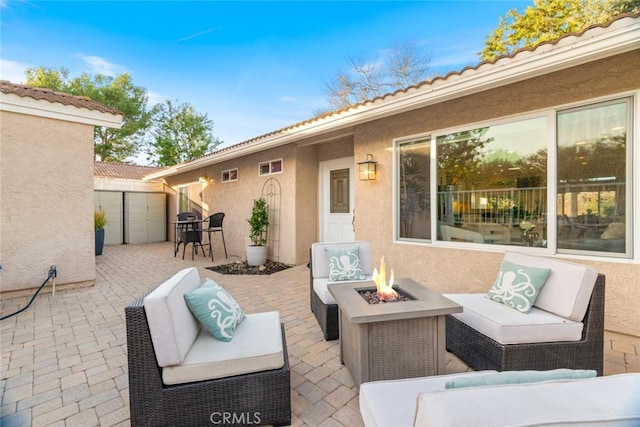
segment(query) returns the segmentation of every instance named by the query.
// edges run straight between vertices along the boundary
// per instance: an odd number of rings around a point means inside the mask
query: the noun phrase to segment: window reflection
[[[400,238],[417,239],[431,239],[430,184],[430,139],[414,141],[398,144],[399,198],[399,227],[398,234]]]
[[[547,243],[546,213],[547,187],[546,179],[547,173],[547,121],[545,117],[536,118],[449,134],[437,137],[438,220],[439,238],[443,240],[454,240],[481,243],[545,247]]]
[[[628,101],[617,101],[558,113],[558,176],[557,201],[558,223],[558,249],[621,253],[625,253],[626,237],[625,210],[626,198],[627,118]]]

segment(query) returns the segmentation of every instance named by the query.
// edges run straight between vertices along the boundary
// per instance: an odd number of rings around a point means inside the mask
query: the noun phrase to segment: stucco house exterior
[[[36,288],[44,281],[51,266],[55,264],[57,271],[56,285],[77,285],[92,284],[96,277],[94,243],[93,202],[94,126],[120,128],[124,117],[120,112],[89,99],[32,87],[0,81],[0,260],[3,270],[0,280],[0,293]]]
[[[621,16],[610,22],[488,62],[484,62],[354,106],[316,117],[220,150],[206,156],[148,175],[146,179],[163,178],[176,194],[168,199],[170,217],[183,210],[199,210],[204,217],[218,211],[226,212],[224,228],[228,252],[244,257],[252,200],[264,194],[269,202],[273,221],[268,235],[271,257],[285,263],[307,263],[312,242],[355,239],[371,241],[375,260],[385,255],[387,268],[393,268],[397,277],[411,277],[440,292],[486,292],[492,284],[505,251],[517,251],[589,264],[607,276],[606,327],[608,331],[640,337],[640,154],[640,14]],[[359,179],[359,168],[368,160],[376,162],[376,179]]]

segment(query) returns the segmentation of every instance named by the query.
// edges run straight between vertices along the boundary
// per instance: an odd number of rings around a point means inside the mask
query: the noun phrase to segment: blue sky
[[[399,42],[410,41],[422,45],[431,59],[432,73],[442,74],[478,63],[484,40],[510,8],[523,9],[533,1],[374,1],[273,2],[67,1],[0,1],[0,73],[2,79],[22,84],[25,68],[41,66],[57,68],[65,65],[74,77],[83,72],[113,75],[124,72],[131,73],[134,83],[148,90],[151,105],[166,99],[189,103],[214,122],[213,134],[228,145],[246,140],[312,117],[314,112],[327,105],[324,95],[325,84],[356,55],[373,61]]]

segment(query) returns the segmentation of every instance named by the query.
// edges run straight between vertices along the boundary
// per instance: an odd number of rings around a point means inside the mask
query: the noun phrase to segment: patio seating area
[[[214,264],[209,257],[197,257],[193,260],[172,256],[172,241],[158,244],[106,246],[103,255],[96,258],[97,276],[95,286],[86,288],[59,289],[52,295],[49,290],[40,294],[29,309],[18,315],[2,321],[0,325],[2,358],[0,383],[1,403],[0,423],[4,426],[70,426],[77,425],[130,426],[129,389],[125,316],[124,308],[137,297],[152,289],[164,279],[187,267],[196,266],[201,278],[212,278],[231,293],[246,312],[278,311],[285,326],[287,349],[291,373],[292,426],[362,426],[357,389],[350,375],[339,359],[339,340],[326,341],[315,317],[309,307],[309,270],[306,263],[268,276],[221,275],[205,268],[212,265],[229,263],[241,259],[230,253],[228,260],[217,256]],[[605,333],[604,375],[626,372],[640,372],[640,342],[630,342]],[[30,295],[11,298],[3,297],[1,308],[3,316],[27,305]],[[448,353],[445,373],[465,372],[470,368]]]

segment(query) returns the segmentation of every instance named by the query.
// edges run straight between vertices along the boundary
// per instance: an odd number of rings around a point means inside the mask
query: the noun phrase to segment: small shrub
[[[94,223],[95,229],[103,229],[104,227],[108,222],[106,217],[106,213],[103,211],[95,211],[94,214]]]

